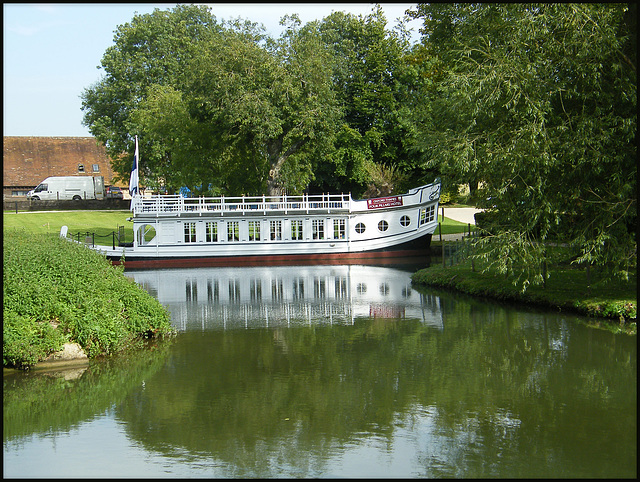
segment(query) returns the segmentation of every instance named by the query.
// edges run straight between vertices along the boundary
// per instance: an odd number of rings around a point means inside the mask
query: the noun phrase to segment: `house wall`
[[[111,168],[111,163],[104,146],[92,137],[22,137],[4,136],[3,141],[3,199],[25,199],[27,191],[32,189],[47,177],[54,176],[88,176],[99,175],[104,176],[105,185],[113,185],[127,188],[127,184],[113,181],[116,174]]]

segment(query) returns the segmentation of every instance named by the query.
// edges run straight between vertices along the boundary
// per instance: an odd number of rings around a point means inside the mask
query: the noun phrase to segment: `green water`
[[[270,270],[154,272],[139,273],[137,280],[169,306],[180,334],[172,342],[156,344],[144,352],[93,363],[73,370],[4,376],[3,433],[4,477],[313,477],[598,478],[637,477],[637,339],[585,327],[577,317],[560,313],[515,308],[446,293],[411,289],[407,272],[386,268],[363,272],[333,268],[315,277],[313,269],[282,268],[275,277]]]

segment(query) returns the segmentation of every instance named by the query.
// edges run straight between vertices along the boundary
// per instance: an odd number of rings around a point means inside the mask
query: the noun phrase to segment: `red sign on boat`
[[[403,206],[403,201],[401,196],[394,196],[390,197],[369,199],[367,201],[367,209],[375,209],[386,208],[396,206]]]

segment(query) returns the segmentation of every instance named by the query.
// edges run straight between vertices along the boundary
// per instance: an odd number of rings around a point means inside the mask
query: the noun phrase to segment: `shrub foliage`
[[[66,342],[78,342],[89,357],[112,354],[128,347],[145,337],[162,336],[172,333],[169,314],[158,301],[125,276],[122,267],[115,267],[103,256],[81,245],[50,236],[29,234],[19,230],[4,230],[3,246],[3,366],[30,367],[61,347]]]

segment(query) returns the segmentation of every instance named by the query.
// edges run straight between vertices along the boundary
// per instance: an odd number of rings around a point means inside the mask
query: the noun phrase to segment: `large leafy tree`
[[[178,6],[171,12],[155,11],[152,15],[136,16],[131,24],[119,28],[114,45],[106,53],[102,63],[108,76],[84,93],[85,122],[97,138],[106,142],[113,156],[130,146],[132,133],[138,133],[143,141],[149,179],[160,178],[172,191],[181,186],[203,193],[258,193],[301,192],[313,176],[314,160],[319,152],[331,145],[336,122],[340,114],[332,95],[329,56],[312,28],[300,29],[298,20],[293,17],[285,34],[278,40],[266,39],[254,24],[238,23],[220,26],[206,8]],[[116,168],[124,176],[127,170],[128,159],[124,159]]]
[[[431,98],[430,115],[422,124],[425,139],[431,144],[433,165],[461,180],[482,181],[484,198],[494,214],[493,236],[485,239],[485,247],[492,250],[490,259],[503,271],[519,270],[524,288],[529,282],[544,281],[540,261],[544,256],[546,239],[560,239],[576,247],[576,261],[606,267],[610,273],[625,276],[636,264],[636,182],[637,106],[635,5],[617,4],[421,4],[412,15],[424,19],[424,42],[446,72]]]
[[[184,77],[190,61],[199,54],[199,43],[219,34],[223,28],[205,7],[178,6],[170,12],[156,9],[152,14],[136,15],[131,22],[120,26],[115,31],[114,44],[106,50],[101,61],[101,67],[104,73],[101,79],[82,93],[83,122],[97,139],[105,143],[107,151],[113,160],[113,167],[123,180],[128,178],[133,152],[133,136],[142,132],[132,118],[132,114],[146,98],[152,85],[157,90],[159,86],[171,87],[180,92],[184,84]],[[167,172],[156,169],[156,159],[147,157],[142,165],[150,180],[156,175],[167,176]],[[139,136],[142,143],[141,151],[146,155],[154,151],[153,146],[144,136]]]
[[[319,28],[323,42],[333,53],[333,87],[343,111],[342,123],[336,137],[335,149],[316,173],[315,185],[321,188],[337,189],[359,193],[365,190],[370,182],[384,172],[398,173],[384,187],[378,184],[375,194],[407,187],[393,185],[402,177],[408,178],[417,169],[410,141],[412,124],[406,114],[412,98],[410,91],[415,75],[414,65],[408,60],[409,46],[402,23],[396,30],[389,31],[382,9],[378,6],[367,16],[357,16],[342,12],[334,12],[320,22]]]

